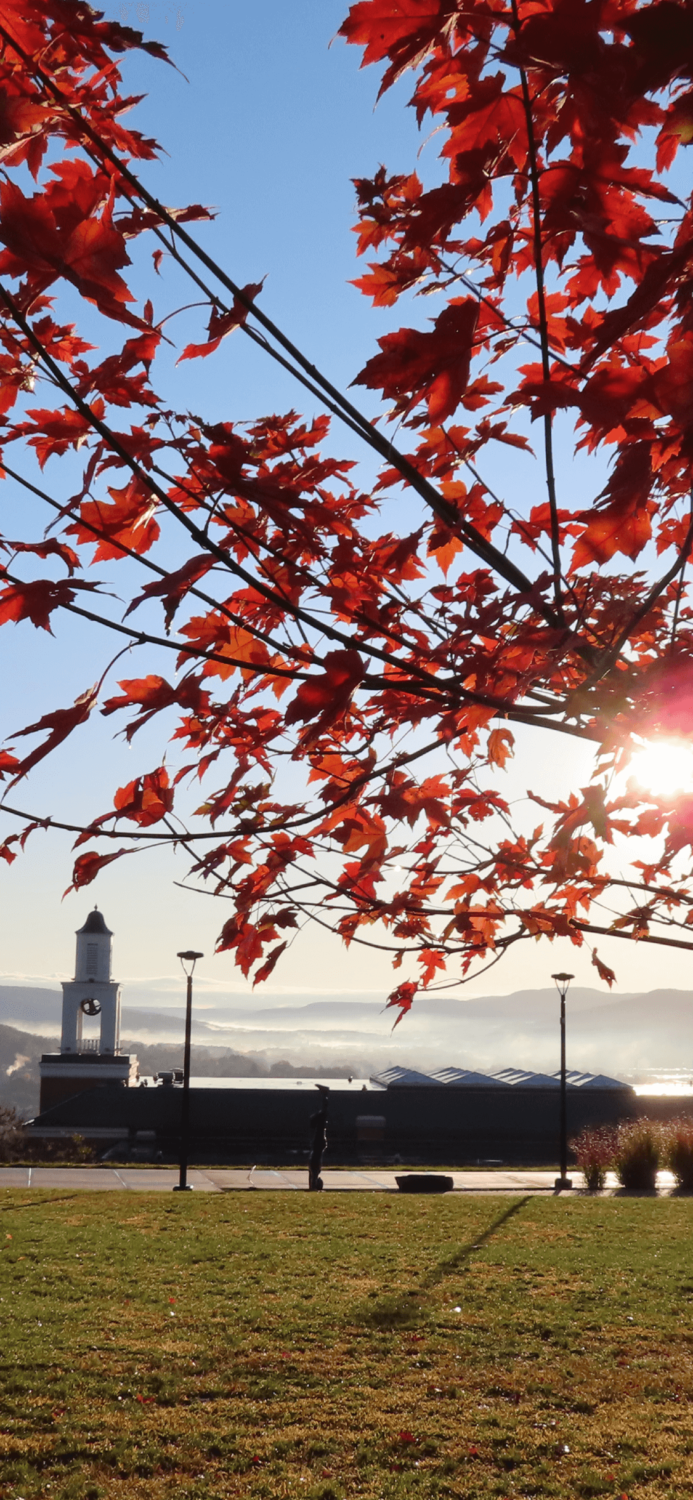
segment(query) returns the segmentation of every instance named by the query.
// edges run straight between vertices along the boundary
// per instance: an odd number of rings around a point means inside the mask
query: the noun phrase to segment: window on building
[[[86,966],[87,978],[97,978],[98,962],[98,944],[87,943]]]

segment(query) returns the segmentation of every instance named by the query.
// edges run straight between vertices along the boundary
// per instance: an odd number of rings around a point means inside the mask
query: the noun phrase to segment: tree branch
[[[543,379],[550,382],[550,349],[545,294],[538,165],[534,129],[532,104],[526,71],[523,67],[519,67],[523,103],[526,125],[531,188],[535,271],[537,291]],[[561,568],[560,535],[554,466],[551,413],[545,413],[543,419],[546,477],[551,519],[551,539],[554,576],[554,599],[559,618],[564,617],[561,590]],[[513,26],[518,46],[520,29],[517,0],[512,0]]]
[[[62,92],[0,24],[0,33],[72,119],[147,205],[246,309],[289,354],[309,376],[338,406],[340,416],[344,412],[369,444],[402,475],[450,529],[463,536],[470,549],[520,592],[532,591],[532,581],[479,533],[475,527],[460,518],[457,512],[418,471],[377,429],[302,353],[196,242],[144,186],[93,128],[69,102]],[[548,623],[557,624],[551,611],[544,603],[543,610]]]

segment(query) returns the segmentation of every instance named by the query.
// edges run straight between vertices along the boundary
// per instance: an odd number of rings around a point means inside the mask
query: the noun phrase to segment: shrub
[[[656,1174],[662,1158],[664,1145],[661,1127],[646,1117],[619,1125],[617,1132],[615,1162],[618,1177],[623,1187],[634,1190],[654,1190],[656,1183]]]
[[[601,1190],[604,1186],[606,1170],[614,1166],[616,1147],[616,1131],[611,1127],[585,1128],[571,1144],[571,1149],[575,1157],[577,1165],[583,1172],[587,1187],[590,1191]]]
[[[0,1163],[72,1164],[90,1163],[95,1160],[94,1147],[77,1134],[65,1139],[49,1140],[34,1135],[27,1129],[18,1112],[13,1107],[0,1105]]]
[[[13,1162],[21,1155],[25,1139],[23,1124],[20,1116],[15,1108],[11,1106],[0,1105],[0,1162]]]
[[[676,1177],[677,1185],[684,1190],[693,1191],[693,1117],[683,1116],[669,1121],[664,1131],[664,1161]]]

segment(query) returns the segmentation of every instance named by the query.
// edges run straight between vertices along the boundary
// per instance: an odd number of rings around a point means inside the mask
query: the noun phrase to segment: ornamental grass
[[[587,1188],[594,1192],[604,1188],[607,1170],[614,1170],[622,1187],[630,1190],[645,1191],[655,1189],[657,1172],[660,1166],[669,1166],[676,1176],[679,1186],[693,1189],[693,1120],[685,1117],[663,1125],[643,1117],[613,1126],[585,1128],[571,1144],[576,1163],[584,1175]]]
[[[614,1155],[614,1165],[619,1181],[624,1188],[639,1191],[655,1189],[657,1171],[662,1162],[665,1149],[664,1133],[661,1126],[645,1117],[620,1124],[616,1133],[616,1147]]]
[[[664,1163],[674,1174],[678,1187],[685,1191],[693,1191],[693,1118],[686,1116],[681,1116],[667,1123],[664,1134]]]
[[[597,1191],[604,1188],[607,1170],[614,1167],[617,1144],[617,1131],[612,1127],[605,1126],[594,1128],[585,1128],[571,1144],[571,1149],[574,1154],[577,1165],[584,1175],[587,1188],[591,1191]]]

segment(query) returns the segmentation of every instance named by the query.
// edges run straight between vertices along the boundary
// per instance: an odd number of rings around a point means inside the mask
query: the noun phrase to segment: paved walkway
[[[82,1189],[95,1191],[171,1191],[178,1179],[177,1169],[166,1167],[38,1167],[0,1166],[0,1188]],[[188,1179],[194,1190],[210,1192],[259,1190],[282,1191],[307,1191],[307,1170],[272,1170],[264,1168],[240,1169],[212,1168],[189,1170]],[[525,1170],[495,1170],[491,1171],[460,1171],[452,1173],[455,1192],[471,1194],[550,1194],[554,1192],[555,1171]],[[357,1191],[398,1192],[395,1170],[324,1170],[322,1176],[326,1191]],[[660,1192],[669,1192],[675,1187],[672,1173],[660,1172],[657,1179]],[[616,1178],[609,1174],[606,1192],[613,1193],[617,1188]],[[577,1190],[581,1185],[581,1174],[576,1172],[572,1179]]]

